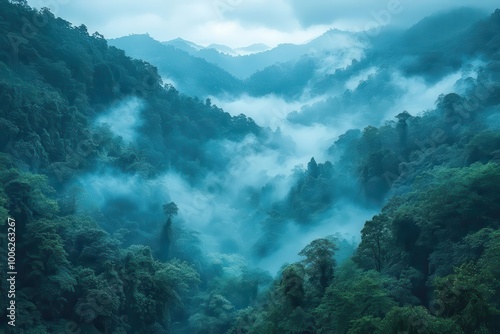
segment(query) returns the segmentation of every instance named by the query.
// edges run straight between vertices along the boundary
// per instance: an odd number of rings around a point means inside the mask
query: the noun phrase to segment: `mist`
[[[122,101],[99,116],[96,121],[96,125],[101,125],[106,124],[114,135],[122,138],[125,142],[130,143],[136,138],[137,133],[137,129],[141,124],[141,112],[143,108],[143,103],[139,98],[132,97],[132,98]]]
[[[334,30],[330,31],[302,45],[292,46],[297,54],[296,59],[277,65],[282,69],[291,71],[302,84],[298,92],[252,94],[248,92],[226,91],[208,95],[212,105],[223,110],[233,116],[246,115],[264,129],[265,136],[249,135],[240,140],[218,139],[208,140],[201,148],[205,155],[224,162],[219,169],[208,170],[194,179],[188,178],[179,170],[166,170],[151,179],[140,175],[124,173],[115,169],[99,170],[81,177],[78,187],[85,190],[79,195],[79,211],[92,213],[95,217],[103,216],[117,226],[106,226],[111,233],[130,223],[138,233],[123,242],[150,244],[153,249],[158,245],[158,236],[165,221],[161,206],[173,201],[180,210],[174,222],[183,229],[195,233],[202,249],[213,258],[228,256],[238,263],[243,261],[276,274],[284,263],[297,261],[299,251],[314,239],[335,234],[338,242],[345,242],[353,248],[360,239],[360,232],[365,221],[378,212],[381,203],[374,206],[353,194],[340,196],[328,207],[313,215],[310,222],[306,224],[289,217],[281,217],[279,211],[289,200],[294,188],[308,173],[308,162],[313,158],[320,163],[330,162],[337,163],[341,153],[330,149],[339,138],[349,130],[382,125],[404,110],[415,116],[435,107],[437,98],[442,94],[465,91],[467,78],[477,76],[477,70],[485,64],[476,59],[466,60],[459,69],[430,76],[426,73],[406,75],[406,65],[415,61],[411,56],[398,62],[381,60],[369,53],[371,47],[356,35]],[[113,134],[122,138],[127,143],[134,146],[141,123],[141,112],[144,108],[144,102],[133,98],[118,103],[97,119],[96,125],[107,124]],[[163,82],[183,90],[183,85],[163,72]],[[314,69],[307,76],[301,77],[303,64],[312,64]],[[358,188],[355,179],[345,181],[353,189]],[[192,85],[204,86],[193,77]],[[269,68],[259,74],[265,79]],[[188,51],[195,54],[200,50]],[[269,55],[276,51],[268,50]]]
[[[406,77],[396,70],[389,70],[372,66],[352,74],[337,93],[314,95],[305,90],[303,95],[293,100],[272,94],[257,98],[246,94],[238,96],[210,96],[212,104],[235,116],[246,114],[267,131],[265,138],[248,135],[242,140],[211,140],[202,145],[205,153],[227,162],[222,169],[209,171],[194,181],[177,171],[165,171],[153,179],[112,169],[98,170],[83,176],[73,186],[81,190],[77,197],[78,211],[107,222],[103,227],[126,245],[147,244],[155,251],[159,249],[159,236],[166,220],[161,208],[165,203],[174,202],[180,211],[174,219],[174,227],[179,239],[191,243],[191,249],[199,249],[206,263],[220,263],[228,275],[239,275],[241,266],[256,266],[276,276],[285,263],[300,261],[299,251],[315,239],[333,235],[335,242],[341,246],[338,262],[350,257],[360,239],[360,232],[365,222],[378,212],[380,206],[369,205],[363,200],[356,201],[350,197],[340,198],[329,208],[312,216],[312,221],[306,225],[291,218],[273,218],[277,207],[287,202],[292,189],[307,171],[306,164],[313,157],[319,162],[336,161],[340,155],[333,156],[329,149],[347,130],[382,124],[404,110],[416,115],[433,108],[439,95],[460,90],[462,80],[475,75],[482,63],[472,60],[469,65],[434,82],[418,76]],[[96,125],[107,124],[114,135],[120,137],[128,144],[135,145],[141,123],[141,113],[145,103],[137,99],[129,99],[115,105],[97,119]],[[343,109],[332,110],[332,102]],[[352,95],[363,98],[352,99]]]
[[[0,332],[45,333],[231,334],[240,333],[395,333],[403,327],[409,332],[462,333],[498,332],[500,323],[499,276],[500,204],[500,10],[493,0],[476,3],[466,0],[459,9],[452,0],[440,2],[397,0],[384,3],[362,0],[348,2],[283,0],[146,1],[90,2],[57,0],[45,5],[32,0],[0,1],[0,205],[4,229],[0,236],[7,247],[1,258],[9,278],[0,284],[8,298],[0,298]]]
[[[286,233],[282,237],[283,242],[277,251],[257,262],[258,266],[266,270],[275,275],[283,265],[293,263],[301,260],[301,257],[297,254],[311,242],[316,239],[332,236],[336,237],[335,241],[340,249],[339,253],[344,251],[353,252],[355,248],[360,241],[360,232],[366,220],[370,219],[379,211],[375,209],[368,209],[351,202],[341,202],[316,219],[319,220],[311,227],[305,228],[296,224],[288,224]],[[342,250],[342,241],[352,246]]]
[[[320,162],[337,160],[328,150],[338,138],[348,130],[382,124],[404,110],[416,115],[433,108],[438,95],[456,91],[464,77],[474,76],[479,65],[465,67],[431,84],[422,77],[406,77],[397,72],[370,67],[350,77],[345,84],[346,92],[335,95],[306,95],[291,101],[277,95],[254,97],[248,95],[234,96],[210,96],[212,103],[234,116],[245,114],[269,131],[265,139],[250,135],[240,141],[214,140],[204,143],[203,151],[228,162],[220,171],[210,171],[195,182],[174,171],[168,171],[153,179],[146,179],[138,175],[126,175],[116,170],[101,171],[82,177],[78,186],[85,190],[79,195],[79,207],[82,212],[90,212],[97,218],[102,216],[117,225],[106,226],[110,233],[126,226],[137,231],[134,236],[128,236],[127,243],[145,243],[157,248],[159,232],[165,221],[161,208],[164,203],[174,202],[180,210],[175,224],[196,234],[201,243],[201,249],[213,259],[220,259],[228,256],[239,265],[245,263],[264,269],[275,275],[284,264],[299,260],[298,252],[314,239],[334,234],[352,250],[360,239],[360,232],[364,223],[377,213],[379,207],[368,206],[362,201],[356,202],[346,198],[335,202],[333,206],[315,216],[310,224],[304,225],[286,217],[270,234],[266,220],[277,204],[286,201],[294,184],[306,170],[306,163],[313,157]],[[141,102],[133,99],[118,104],[98,120],[98,124],[107,123],[113,133],[132,144],[140,121]],[[335,99],[344,99],[344,109],[337,115],[318,113],[320,105],[329,105]],[[299,115],[306,115],[316,111],[315,122],[300,123],[293,121]],[[374,94],[366,94],[366,90],[381,86],[381,82],[391,88],[390,105],[387,101],[386,90],[373,90]],[[345,97],[358,93],[370,99],[350,102]],[[134,222],[135,227],[128,226],[124,217]],[[269,246],[269,236],[272,235],[273,245]],[[360,108],[364,103],[367,109]]]
[[[333,130],[320,124],[306,126],[289,123],[286,118],[290,112],[302,106],[304,101],[288,102],[272,95],[261,99],[245,96],[237,100],[226,102],[213,97],[213,102],[230,113],[244,112],[252,116],[252,110],[261,111],[254,114],[261,121],[269,126],[269,134],[266,140],[249,135],[241,141],[215,140],[206,143],[202,149],[208,154],[227,159],[228,163],[222,170],[209,172],[195,183],[180,173],[168,171],[152,179],[136,174],[125,173],[115,169],[97,170],[80,178],[72,187],[80,189],[77,196],[77,211],[107,222],[103,227],[109,232],[120,237],[124,245],[139,243],[148,244],[154,249],[158,247],[158,236],[166,219],[162,211],[162,205],[171,202],[175,202],[180,212],[174,223],[189,231],[194,231],[201,243],[201,249],[212,257],[221,257],[224,253],[242,257],[237,261],[245,261],[250,265],[258,266],[276,274],[285,261],[292,261],[303,247],[323,233],[331,234],[340,233],[347,240],[359,240],[360,227],[373,211],[351,202],[345,202],[316,218],[310,227],[301,226],[292,219],[286,219],[274,240],[276,247],[264,254],[257,255],[255,249],[269,233],[262,223],[273,209],[273,203],[285,202],[292,187],[297,180],[297,171],[304,172],[306,162],[313,157],[319,161],[325,161],[329,158],[328,149],[340,135],[349,128],[349,123]],[[136,129],[140,121],[141,102],[137,100],[129,100],[121,102],[100,118],[97,124],[107,123],[114,134],[121,137],[133,146],[137,134]],[[293,247],[288,244],[286,240],[294,240]],[[124,235],[123,228],[131,231]],[[262,110],[269,110],[269,114],[263,114]]]

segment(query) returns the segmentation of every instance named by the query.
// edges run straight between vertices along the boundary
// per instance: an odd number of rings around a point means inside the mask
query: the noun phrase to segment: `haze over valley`
[[[391,1],[377,4],[363,0],[331,4],[323,1],[280,0],[270,4],[259,0],[202,2],[84,2],[0,0],[0,212],[2,216],[0,267],[5,274],[15,252],[15,285],[3,278],[0,330],[16,329],[20,333],[175,333],[187,334],[250,333],[498,333],[500,329],[500,213],[498,188],[500,184],[500,10],[494,1],[434,2]],[[15,221],[15,248],[6,229]]]

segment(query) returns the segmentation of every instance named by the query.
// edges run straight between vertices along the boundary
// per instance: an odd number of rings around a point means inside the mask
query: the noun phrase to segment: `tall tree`
[[[314,287],[318,288],[322,295],[334,278],[334,271],[336,264],[334,257],[337,247],[329,238],[321,238],[313,241],[302,250],[299,255],[307,257],[302,261],[310,282]]]
[[[308,164],[308,167],[307,167],[309,175],[313,177],[314,178],[318,178],[319,174],[319,168],[317,163],[314,158],[313,156]]]
[[[379,272],[383,269],[387,261],[390,246],[391,234],[389,227],[389,219],[384,213],[379,215],[375,216],[370,220],[366,222],[364,227],[361,232],[361,236],[362,240],[357,250],[356,259],[359,264],[368,269],[374,269]]]
[[[171,250],[173,242],[172,220],[174,216],[178,215],[178,207],[174,202],[170,202],[170,203],[163,205],[163,209],[164,213],[167,218],[167,222],[163,225],[160,237],[159,252],[158,257],[161,259],[166,261],[169,257]]]

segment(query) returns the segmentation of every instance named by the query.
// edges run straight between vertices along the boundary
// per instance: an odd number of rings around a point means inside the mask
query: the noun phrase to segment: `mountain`
[[[181,48],[178,48],[171,45],[166,45],[159,42],[147,35],[133,35],[107,41],[111,45],[120,48],[126,51],[127,55],[136,58],[142,59],[151,63],[158,67],[160,73],[166,80],[173,81],[175,87],[184,93],[195,96],[217,95],[226,93],[237,94],[242,91],[242,86],[240,81],[227,72],[199,57],[191,56],[188,52],[182,51],[182,48],[194,48],[193,44],[187,43],[183,40],[177,40],[173,43]]]
[[[474,24],[435,36],[448,36],[442,46],[456,45],[463,69],[459,92],[440,94],[430,108],[422,108],[423,93],[404,104],[417,103],[417,113],[402,111],[379,126],[357,109],[363,107],[378,112],[378,97],[390,97],[405,85],[390,85],[393,73],[381,67],[366,73],[343,94],[331,95],[335,107],[366,125],[331,137],[322,160],[309,156],[296,166],[299,144],[318,145],[318,127],[300,126],[298,138],[260,127],[243,113],[234,117],[206,100],[185,95],[163,82],[156,67],[108,44],[103,36],[54,16],[47,7],[36,11],[24,1],[0,1],[0,241],[0,271],[9,274],[0,283],[1,333],[177,333],[182,334],[295,333],[382,334],[403,332],[449,334],[500,333],[500,56],[500,10]],[[268,73],[276,77],[264,91],[289,81],[288,92],[313,83],[299,81],[310,76],[325,50],[285,63],[273,64]],[[392,65],[373,53],[331,74],[344,85],[356,71],[373,65]],[[139,35],[137,45],[161,54],[171,48]],[[36,33],[26,35],[26,18],[37,18]],[[425,42],[430,52],[442,52],[439,46]],[[337,124],[333,121],[324,130],[335,134]],[[405,61],[391,66],[403,73]],[[271,273],[264,270],[266,262],[277,269]],[[175,48],[172,57],[188,54]],[[191,61],[193,66],[207,66],[205,62]],[[426,52],[419,49],[416,58]]]
[[[251,95],[260,96],[271,94],[283,95],[289,98],[300,95],[306,87],[308,82],[314,78],[318,71],[329,73],[348,65],[352,60],[361,56],[364,45],[350,33],[332,29],[319,37],[303,45],[283,44],[267,51],[241,56],[234,56],[237,52],[227,47],[214,45],[204,48],[200,48],[189,42],[179,39],[161,43],[146,35],[136,35],[110,40],[110,44],[125,50],[128,55],[146,60],[157,66],[161,74],[173,82],[178,89],[189,94],[202,96],[209,95],[221,95],[225,94],[236,95],[244,92]],[[290,82],[281,75],[276,74],[286,72],[291,72],[286,78],[293,78]],[[226,54],[218,51],[214,47],[225,50]],[[305,84],[298,86],[297,80]],[[263,48],[262,44],[254,47]],[[248,77],[244,80],[235,78]]]
[[[191,55],[202,58],[211,63],[218,66],[240,79],[245,79],[256,72],[278,63],[296,62],[302,57],[309,54],[319,53],[324,51],[337,52],[351,48],[356,48],[360,47],[359,42],[353,33],[332,29],[322,35],[306,43],[297,45],[288,43],[278,45],[277,47],[271,49],[267,46],[263,44],[256,44],[247,47],[236,49],[232,49],[222,45],[213,45],[203,48],[195,47],[190,46],[190,42],[175,40],[165,42],[162,44],[170,45],[187,52]],[[123,37],[122,40],[126,41],[128,37]],[[126,48],[125,42],[121,46]]]
[[[181,38],[177,38],[169,41],[163,42],[161,43],[165,45],[170,45],[181,50],[185,51],[194,56],[198,55],[198,51],[204,49],[208,50],[212,49],[220,53],[232,56],[247,55],[266,51],[272,48],[264,44],[260,43],[253,44],[245,47],[241,47],[234,49],[222,44],[211,44],[205,47],[201,46],[189,41],[185,40]]]
[[[463,58],[473,51],[462,51],[464,45],[456,41],[469,38],[467,34],[478,35],[472,30],[477,22],[486,17],[483,12],[468,8],[461,8],[439,13],[423,19],[413,26],[404,30],[384,30],[377,36],[373,38],[361,33],[351,33],[333,29],[302,45],[282,44],[270,50],[243,56],[235,56],[236,51],[224,46],[216,46],[224,52],[217,51],[214,47],[201,48],[182,40],[175,40],[165,43],[172,47],[188,51],[189,55],[183,54],[173,55],[173,51],[159,48],[153,52],[140,47],[132,36],[109,42],[129,51],[132,55],[149,61],[157,66],[162,74],[173,81],[181,91],[202,96],[209,94],[222,96],[223,94],[236,95],[243,93],[253,96],[278,95],[288,100],[295,99],[307,93],[317,96],[345,90],[344,83],[351,78],[370,71],[374,68],[383,68],[387,71],[400,71],[409,76],[423,76],[430,82],[436,82],[448,74],[459,69]],[[178,58],[183,57],[200,65],[172,66],[179,62]],[[194,74],[187,78],[184,71],[176,71],[177,68],[190,68]],[[321,122],[322,116],[313,117],[305,117],[309,123],[314,119]],[[380,104],[380,109],[387,108],[390,99]],[[150,43],[158,46],[158,42],[148,38]],[[339,108],[322,106],[322,110]],[[203,83],[210,83],[210,88],[205,87]],[[385,85],[388,90],[397,89]],[[343,106],[344,102],[334,102]],[[467,45],[475,45],[473,41]],[[228,73],[232,73],[235,77],[231,77]],[[298,120],[294,115],[291,119]]]
[[[267,51],[272,48],[262,43],[257,43],[245,47],[241,47],[234,49],[241,55],[245,55]]]
[[[213,49],[219,52],[219,53],[226,54],[231,56],[235,56],[239,55],[235,50],[227,46],[219,44],[211,44],[207,46],[206,49]]]
[[[429,85],[435,84],[447,76],[460,70],[463,65],[472,59],[481,59],[483,54],[491,55],[497,45],[496,36],[493,32],[498,30],[496,12],[489,18],[483,12],[466,8],[460,8],[427,17],[405,30],[383,30],[380,35],[367,40],[367,36],[357,35],[358,41],[363,41],[370,46],[347,55],[341,48],[339,53],[315,52],[311,50],[328,50],[328,45],[340,40],[338,32],[327,33],[315,39],[307,44],[311,51],[297,61],[274,64],[253,74],[243,82],[245,89],[250,95],[260,96],[272,93],[283,97],[288,100],[295,100],[307,93],[314,97],[326,96],[321,100],[311,105],[302,106],[301,110],[289,113],[288,121],[304,125],[319,124],[337,124],[339,117],[347,117],[356,109],[360,118],[369,119],[372,124],[380,122],[397,102],[404,90],[396,78],[402,73],[407,78],[424,78]],[[346,83],[354,80],[359,82],[353,87],[347,87]]]
[[[189,53],[203,49],[205,47],[196,44],[192,42],[185,40],[181,38],[177,38],[170,41],[162,43],[162,44],[166,45],[170,45],[178,49],[186,52]]]
[[[0,45],[2,114],[0,119],[2,126],[2,150],[12,156],[15,162],[22,163],[27,170],[47,172],[54,176],[63,171],[70,174],[90,167],[101,159],[111,159],[115,168],[131,168],[136,161],[135,169],[172,165],[186,171],[191,168],[182,167],[191,159],[196,159],[199,163],[197,168],[210,163],[200,150],[200,141],[214,139],[220,136],[227,138],[244,136],[249,131],[257,134],[260,130],[252,121],[235,118],[217,108],[199,100],[184,96],[171,87],[164,88],[161,78],[154,67],[143,61],[130,58],[123,51],[111,46],[98,34],[89,36],[84,27],[72,27],[71,24],[44,11],[48,21],[39,34],[28,43],[20,45],[18,53],[14,53],[7,38],[2,36]],[[94,121],[115,108],[126,108],[129,104],[142,115],[135,131],[143,134],[137,137],[149,149],[137,151],[125,142],[120,144],[111,137],[111,133],[105,134],[107,142],[93,145],[89,150],[87,159],[83,159],[74,149],[80,142],[89,140],[95,130]],[[200,73],[212,67],[201,59],[186,60],[186,53],[160,44],[160,53],[171,52],[173,65],[181,67],[177,72],[190,70],[185,76],[193,76],[198,65]],[[2,18],[6,31],[18,32],[15,19],[19,15],[32,15],[33,10],[2,3]],[[146,36],[136,36],[137,46],[140,50],[154,53],[158,43]],[[18,120],[24,118],[26,123],[14,125]],[[113,156],[102,157],[104,150]],[[131,158],[127,167],[122,162]],[[115,145],[113,149],[106,145]],[[24,109],[29,104],[32,108]]]
[[[297,45],[288,43],[281,44],[272,49],[259,53],[237,57],[219,57],[211,51],[210,53],[205,50],[200,50],[199,54],[203,58],[218,65],[239,78],[245,79],[255,73],[275,64],[280,63],[297,62],[303,57],[309,55],[320,54],[325,52],[334,54],[349,50],[361,48],[362,46],[356,38],[350,33],[332,29],[315,39],[306,43]]]
[[[9,260],[19,275],[11,287],[12,297],[0,299],[0,315],[7,320],[0,323],[0,332],[10,332],[15,325],[15,332],[62,333],[77,330],[86,333],[122,332],[159,332],[171,327],[170,321],[164,322],[165,313],[178,312],[170,308],[204,279],[185,261],[168,261],[180,248],[171,243],[172,237],[187,246],[193,254],[199,253],[198,238],[194,232],[178,224],[170,224],[178,209],[166,190],[176,186],[174,181],[162,177],[177,172],[187,184],[227,169],[227,155],[217,152],[216,159],[206,148],[219,143],[237,143],[249,136],[258,140],[264,135],[263,130],[245,116],[232,117],[209,102],[183,95],[171,87],[164,87],[156,68],[142,60],[132,59],[122,50],[112,46],[98,33],[90,35],[84,25],[76,26],[54,15],[46,8],[35,10],[22,1],[13,2],[0,0],[0,190],[1,239],[7,241],[7,222],[17,233],[17,238],[10,237],[11,249],[17,256],[15,263]],[[22,18],[43,17],[44,24],[37,25],[36,33],[25,39]],[[0,252],[1,267],[6,273],[7,252]],[[8,281],[2,278],[1,292],[9,291]],[[141,47],[154,47],[143,37]],[[145,300],[153,308],[141,309]],[[120,237],[114,233],[119,229],[124,233]],[[13,48],[13,40],[21,41]],[[99,305],[91,301],[98,297]]]
[[[463,42],[467,35],[471,33],[475,36],[478,34],[472,32],[478,22],[486,18],[487,14],[481,11],[468,8],[460,8],[458,9],[433,15],[424,19],[409,29],[397,39],[385,50],[391,50],[396,54],[402,54],[411,59],[405,60],[402,66],[403,71],[409,75],[420,74],[425,75],[428,80],[435,80],[460,67],[464,57],[469,57],[472,55],[463,49]],[[388,52],[380,52],[380,54],[385,54]]]
[[[451,43],[459,43],[462,36],[472,29],[473,26],[477,25],[480,21],[488,19],[489,14],[477,9],[466,7],[461,7],[450,10],[439,12],[429,16],[421,20],[403,32],[392,40],[388,50],[400,51],[406,53],[416,52],[418,54],[419,50],[437,50]],[[385,44],[381,44],[380,49],[384,48]]]
[[[402,76],[405,80],[411,78],[418,80],[422,79],[429,85],[435,85],[449,75],[456,73],[466,64],[473,61],[481,62],[482,57],[491,57],[496,51],[495,47],[499,47],[495,31],[498,31],[497,11],[489,17],[483,12],[468,8],[460,8],[435,14],[420,21],[412,27],[402,30],[384,30],[374,38],[358,36],[359,38],[371,43],[371,47],[366,49],[364,56],[347,66],[323,75],[309,78],[310,93],[314,96],[328,95],[326,99],[305,107],[301,110],[290,114],[288,119],[293,122],[308,125],[315,123],[323,124],[327,123],[334,124],[339,117],[346,117],[355,109],[376,124],[396,103],[402,91],[401,80],[396,79]],[[355,79],[360,82],[355,87],[347,88],[345,83]],[[287,71],[290,76],[294,72]]]

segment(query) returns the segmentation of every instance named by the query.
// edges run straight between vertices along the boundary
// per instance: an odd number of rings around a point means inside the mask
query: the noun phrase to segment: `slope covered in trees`
[[[440,95],[435,108],[414,116],[405,111],[384,125],[345,132],[329,149],[330,161],[305,160],[306,167],[296,169],[281,198],[269,195],[279,186],[279,178],[271,178],[263,186],[238,188],[226,197],[235,197],[238,205],[224,212],[235,211],[238,220],[251,222],[244,236],[252,240],[257,216],[264,236],[255,242],[251,251],[258,258],[294,241],[283,232],[291,220],[304,232],[339,203],[351,201],[382,210],[365,223],[356,247],[334,233],[334,225],[298,252],[299,261],[284,264],[276,277],[249,264],[229,241],[219,240],[226,252],[213,252],[192,227],[197,217],[183,217],[176,202],[161,195],[163,173],[176,171],[192,185],[192,206],[198,205],[198,181],[230,171],[238,150],[261,153],[274,147],[285,151],[286,138],[260,127],[244,115],[232,117],[207,101],[191,98],[162,83],[153,65],[126,57],[123,51],[109,46],[100,34],[89,35],[84,26],[76,27],[45,10],[30,9],[24,1],[0,1],[0,237],[0,272],[7,273],[6,216],[16,219],[16,333],[392,333],[498,333],[500,329],[500,193],[500,118],[499,51],[495,46],[499,35],[498,12],[466,32],[485,43],[466,47],[481,53],[483,61],[476,74],[463,79],[463,93]],[[207,227],[219,234],[232,227],[211,219]],[[7,299],[1,297],[0,316],[7,320]],[[80,195],[99,185],[110,192],[91,192],[86,198]],[[217,151],[211,149],[233,145],[238,149]],[[6,279],[0,282],[3,297],[8,288]],[[208,183],[207,193],[221,192]],[[202,213],[219,204],[212,200]],[[95,175],[117,175],[102,180]]]
[[[213,169],[224,170],[224,161],[214,159],[203,150],[203,145],[212,140],[239,140],[249,134],[260,135],[262,130],[247,116],[232,117],[210,103],[179,94],[173,87],[163,84],[155,68],[147,63],[127,57],[121,50],[109,46],[100,34],[89,35],[84,25],[76,27],[44,9],[37,11],[20,2],[1,0],[0,5],[0,88],[1,178],[0,197],[2,217],[2,249],[6,249],[6,216],[15,217],[17,224],[17,328],[19,333],[62,333],[75,330],[113,332],[165,330],[171,324],[170,318],[187,321],[187,317],[195,312],[186,310],[194,306],[188,299],[194,297],[199,285],[215,275],[209,268],[202,275],[184,260],[174,260],[172,255],[161,263],[146,246],[122,246],[123,239],[103,231],[111,219],[135,209],[128,203],[116,204],[117,211],[105,213],[98,222],[79,211],[76,196],[81,189],[71,187],[77,178],[90,172],[106,170],[118,171],[124,175],[139,175],[146,180],[167,170],[176,170],[193,180]],[[198,237],[192,232],[175,225],[173,232],[179,243],[186,242],[185,248],[171,246],[171,254],[197,254]],[[134,140],[129,142],[114,126],[127,120],[127,108],[140,113],[132,120]],[[161,213],[156,224],[141,227],[152,232],[162,226]],[[110,110],[119,110],[106,124],[98,121],[104,116],[109,117]],[[6,252],[1,253],[1,270],[6,273]],[[2,319],[6,319],[7,299],[2,297]],[[2,294],[7,291],[6,281],[2,280]],[[242,292],[246,299],[252,292]]]
[[[2,79],[1,95],[2,103],[2,149],[27,165],[30,170],[77,170],[94,165],[97,157],[109,160],[115,167],[145,171],[172,166],[189,173],[189,162],[195,160],[200,161],[200,166],[207,166],[207,159],[200,150],[201,143],[218,138],[239,139],[250,133],[258,134],[260,129],[253,121],[245,117],[233,117],[209,103],[181,95],[169,85],[164,87],[156,69],[148,63],[127,57],[121,50],[108,46],[106,40],[97,33],[90,37],[84,26],[75,27],[60,18],[55,18],[46,8],[38,12],[2,1],[3,34],[1,39]],[[95,127],[95,119],[133,97],[138,99],[141,111],[137,121],[138,145],[128,145],[112,139],[108,129]],[[25,32],[32,29],[32,33],[26,36]]]
[[[500,214],[498,202],[500,144],[498,60],[498,49],[492,50],[488,45],[498,40],[498,9],[488,20],[474,26],[472,30],[480,36],[487,35],[488,44],[476,44],[485,62],[475,78],[469,76],[464,94],[449,94],[440,96],[434,109],[415,117],[404,111],[382,126],[349,131],[340,137],[330,149],[334,162],[318,163],[312,159],[279,208],[304,224],[312,224],[334,204],[350,194],[359,200],[361,193],[368,202],[385,204],[381,212],[366,222],[361,232],[361,242],[350,260],[338,265],[334,261],[335,245],[328,237],[314,241],[299,254],[306,258],[300,262],[284,265],[273,285],[260,304],[239,313],[233,333],[340,333],[496,333],[500,331],[499,306],[498,302],[500,258],[498,236]]]
[[[193,56],[182,50],[170,45],[163,44],[146,35],[133,35],[116,39],[110,40],[110,44],[126,51],[129,56],[139,59],[143,59],[156,66],[160,69],[160,73],[175,82],[176,87],[184,93],[194,96],[221,95],[225,93],[234,94],[239,94],[243,91],[242,82],[221,68],[201,58]]]

